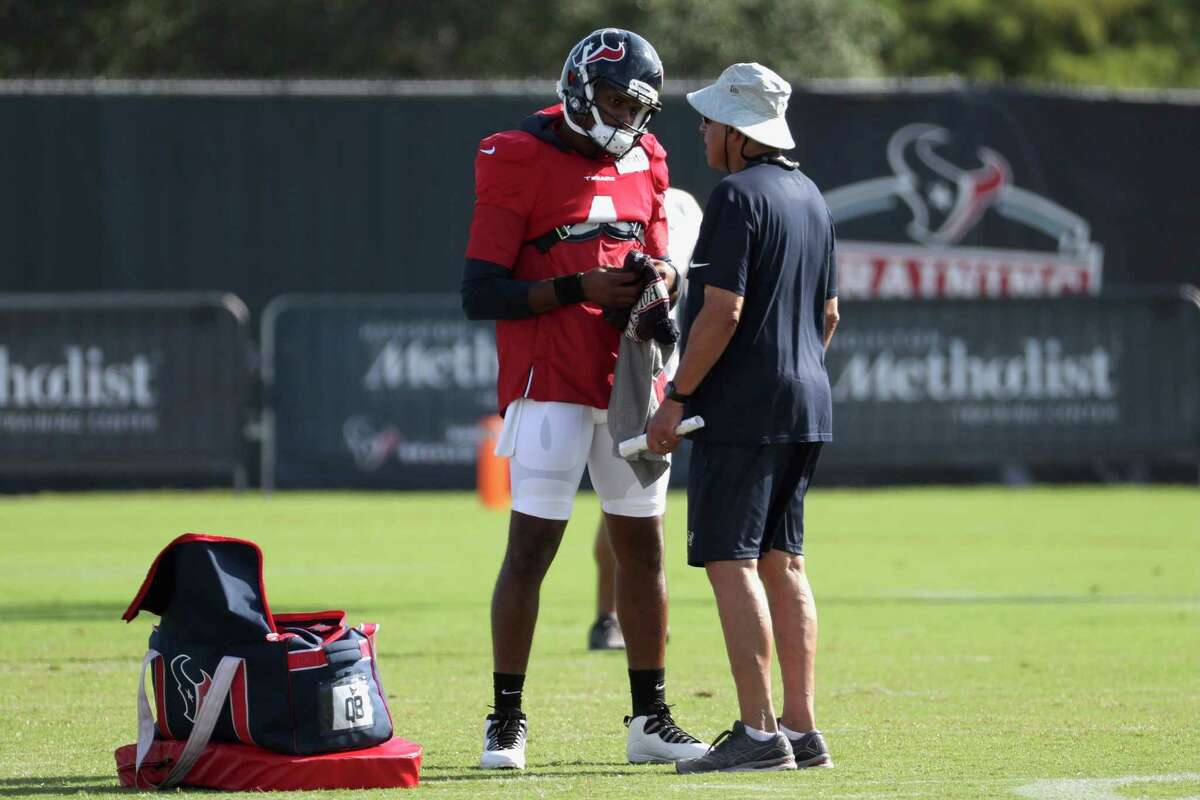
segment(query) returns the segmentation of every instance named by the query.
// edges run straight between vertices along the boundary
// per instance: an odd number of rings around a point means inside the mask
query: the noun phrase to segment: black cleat
[[[604,615],[599,617],[589,631],[588,636],[588,649],[592,651],[615,650],[625,650],[625,641],[618,621],[613,615]]]

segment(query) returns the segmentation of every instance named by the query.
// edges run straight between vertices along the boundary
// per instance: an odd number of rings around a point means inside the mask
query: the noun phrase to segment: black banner
[[[269,305],[263,319],[264,363],[268,394],[268,440],[264,445],[263,487],[345,487],[413,489],[469,488],[475,486],[475,467],[481,419],[495,414],[497,363],[493,325],[466,321],[456,295],[397,297],[280,297]]]
[[[398,489],[468,489],[476,486],[476,458],[482,435],[481,421],[496,414],[497,361],[493,323],[471,323],[464,318],[457,295],[427,295],[414,297],[283,296],[269,304],[263,318],[263,358],[267,392],[267,440],[264,444],[262,482],[264,488],[348,487]],[[670,483],[678,487],[686,483],[689,442],[676,455]]]
[[[0,296],[0,473],[21,478],[118,476],[154,480],[161,476],[230,476],[237,483],[244,481],[242,453],[248,382],[248,311],[236,296],[213,293]]]
[[[845,466],[924,467],[990,466],[1003,464],[1080,465],[1103,461],[1196,462],[1200,454],[1200,294],[1190,288],[1176,292],[997,303],[984,301],[850,302],[843,306],[841,324],[826,359],[834,396],[835,441],[822,454],[823,462]]]
[[[823,451],[822,463],[835,468],[989,468],[1009,465],[1084,466],[1097,462],[1194,463],[1200,458],[1200,292],[1188,290],[1035,300],[989,301],[848,302],[826,361],[834,394],[835,441]],[[419,297],[340,298],[284,297],[268,306],[263,334],[271,433],[264,448],[263,486],[434,489],[473,487],[481,419],[495,413],[496,360],[492,325],[465,321],[453,294]],[[672,483],[677,486],[686,478],[686,449],[678,455]]]
[[[473,203],[473,166],[478,140],[555,101],[549,76],[534,89],[498,94],[491,84],[323,83],[132,82],[105,90],[103,82],[0,83],[0,182],[0,291],[60,291],[219,286],[236,293],[257,313],[269,299],[285,292],[456,292]],[[1194,151],[1200,138],[1200,104],[1194,96],[1041,91],[940,81],[797,84],[787,114],[798,145],[793,154],[829,200],[838,222],[844,298],[1024,297],[1196,282],[1200,236]],[[684,82],[667,80],[664,110],[651,127],[668,149],[672,183],[703,201],[721,176],[705,164],[696,115],[683,98]]]

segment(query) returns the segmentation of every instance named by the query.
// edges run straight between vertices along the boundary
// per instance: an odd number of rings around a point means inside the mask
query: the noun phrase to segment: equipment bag
[[[162,788],[181,781],[210,739],[240,743],[290,754],[307,755],[371,747],[389,741],[394,729],[376,667],[375,624],[348,628],[343,610],[272,615],[262,580],[262,552],[256,544],[246,540],[187,533],[174,540],[156,557],[141,588],[122,618],[129,622],[143,609],[161,617],[152,634],[139,681],[139,730],[135,774],[155,738],[188,741]],[[154,695],[153,715],[145,691],[145,672],[151,670]]]

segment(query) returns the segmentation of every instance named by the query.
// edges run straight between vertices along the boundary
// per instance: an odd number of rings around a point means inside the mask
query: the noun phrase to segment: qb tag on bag
[[[369,693],[369,683],[364,675],[352,675],[325,685],[323,694],[326,699],[323,716],[324,728],[328,733],[338,733],[343,731],[373,726],[373,709]]]

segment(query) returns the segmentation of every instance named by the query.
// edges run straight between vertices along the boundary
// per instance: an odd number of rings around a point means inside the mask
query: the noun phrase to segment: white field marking
[[[796,787],[792,786],[751,783],[722,783],[718,784],[710,783],[691,782],[687,783],[670,784],[668,788],[674,791],[680,791],[689,793],[702,790],[713,790],[725,792],[733,792],[748,793],[752,796],[761,796],[765,794],[796,794]]]
[[[1200,780],[1200,773],[1182,773],[1166,775],[1128,776],[1113,778],[1081,779],[1044,779],[1015,788],[1014,792],[1031,800],[1130,800],[1127,796],[1116,793],[1115,788],[1146,782],[1167,783]],[[867,799],[871,798],[928,797],[928,790],[917,788],[923,786],[943,785],[964,786],[989,786],[1014,783],[1012,779],[985,779],[967,780],[950,779],[875,780],[854,781],[861,786],[890,786],[893,790],[880,792],[872,791],[838,793],[838,797]],[[712,783],[698,779],[669,784],[667,788],[675,792],[693,792],[705,790],[744,793],[754,796],[770,794],[795,794],[795,787],[784,784],[740,783],[730,782]],[[1200,796],[1187,796],[1174,800],[1200,800]]]
[[[1200,595],[1162,595],[1131,593],[1106,594],[1078,593],[1039,593],[1019,594],[954,590],[920,590],[912,592],[874,597],[865,594],[857,600],[870,600],[971,601],[983,601],[1001,603],[1068,603],[1081,600],[1098,604],[1200,604]]]
[[[691,794],[704,790],[723,791],[725,797],[740,797],[755,798],[770,795],[785,795],[794,797],[798,794],[796,785],[789,786],[785,783],[778,784],[744,783],[702,783],[698,781],[684,783],[670,784],[667,788],[674,793],[684,793]],[[911,786],[905,789],[877,791],[847,792],[840,791],[835,795],[841,800],[879,800],[903,798],[927,798],[931,796],[929,789]],[[961,779],[957,780],[910,782],[948,785],[952,785],[961,789],[965,783]],[[993,783],[1003,783],[1008,781],[970,781],[971,786],[989,785]],[[893,785],[880,781],[879,785]]]
[[[1018,795],[1035,800],[1128,800],[1128,797],[1115,791],[1120,787],[1140,783],[1172,783],[1200,780],[1200,773],[1181,773],[1164,775],[1133,776],[1099,779],[1045,779],[1021,786],[1015,790]],[[1189,797],[1180,797],[1175,800],[1200,800],[1200,795],[1193,795]]]
[[[909,780],[859,780],[854,781],[858,786],[869,787],[907,787],[908,792],[926,793],[925,789],[919,787],[938,786],[993,786],[1004,783],[1014,783],[1013,778],[983,778],[983,780],[966,780],[960,777],[953,778],[913,778]],[[786,783],[711,783],[705,780],[705,775],[691,776],[690,780],[668,784],[667,788],[691,791],[697,789],[760,789],[764,792],[781,792],[796,793],[796,787]],[[742,772],[723,772],[716,774],[709,772],[706,777],[731,777],[735,775],[743,775]],[[867,792],[862,796],[879,796],[874,792]],[[809,775],[809,770],[799,770],[799,774]],[[835,769],[820,772],[839,772]],[[838,796],[859,796],[838,794]]]

